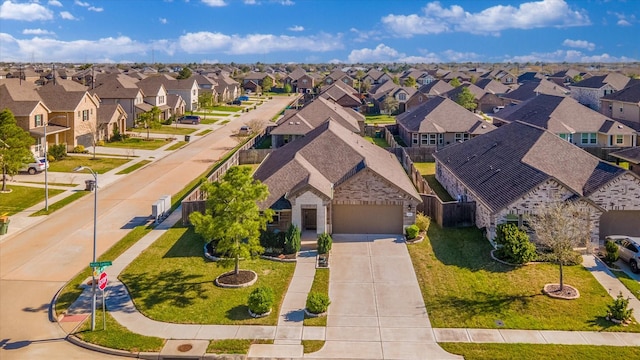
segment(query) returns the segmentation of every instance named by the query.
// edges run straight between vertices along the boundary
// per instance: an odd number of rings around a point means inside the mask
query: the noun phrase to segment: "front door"
[[[317,210],[315,209],[302,209],[302,211],[303,225],[302,223],[303,230],[316,230],[317,228]]]

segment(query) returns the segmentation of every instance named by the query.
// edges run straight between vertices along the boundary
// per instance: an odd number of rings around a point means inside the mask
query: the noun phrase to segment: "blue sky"
[[[640,0],[449,0],[433,1],[401,0],[234,0],[0,0],[0,62],[69,62],[92,63],[108,62],[249,63],[405,62],[409,63],[468,62],[627,62],[640,60]]]

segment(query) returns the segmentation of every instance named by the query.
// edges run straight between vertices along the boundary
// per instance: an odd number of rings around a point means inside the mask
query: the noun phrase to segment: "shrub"
[[[609,240],[608,239],[605,243],[606,254],[605,255],[605,261],[610,264],[615,262],[618,258],[618,246],[613,241]]]
[[[331,250],[332,246],[332,239],[330,235],[326,233],[322,233],[324,234],[319,235],[317,242],[317,249],[319,254],[325,254],[329,252]]]
[[[73,152],[76,153],[88,153],[88,150],[85,150],[85,147],[83,145],[79,145],[75,147],[74,146]]]
[[[105,144],[103,140],[99,140],[96,142],[96,146],[104,146],[104,144]]]
[[[260,245],[266,249],[284,249],[284,233],[280,232],[275,232],[269,229],[270,230],[263,231],[260,236]]]
[[[529,241],[529,237],[526,232],[520,229],[515,224],[500,224],[497,226],[495,242],[500,246],[497,252],[498,257],[515,264],[522,264],[534,260],[536,257],[536,248],[534,244]]]
[[[328,307],[331,303],[328,295],[322,293],[316,292],[310,292],[307,298],[306,304],[306,308],[310,313],[317,314],[323,313],[327,311]]]
[[[421,232],[423,232],[427,230],[430,224],[431,218],[425,215],[421,212],[418,212],[416,216],[416,224],[420,231]]]
[[[288,229],[285,236],[284,249],[285,254],[292,254],[296,253],[300,250],[301,244],[301,233],[297,226],[293,224],[291,224]]]
[[[65,158],[67,154],[66,145],[64,144],[60,144],[56,145],[53,145],[49,146],[48,151],[49,156],[51,156],[56,160],[61,160]]]
[[[248,299],[248,306],[252,313],[257,314],[262,314],[266,313],[270,311],[273,305],[274,301],[274,293],[272,288],[268,287],[258,287],[251,292]]]
[[[629,299],[623,297],[621,291],[615,300],[614,300],[612,304],[608,305],[607,306],[610,317],[617,320],[624,321],[628,320],[632,317],[633,309],[634,308],[628,309]]]
[[[408,226],[405,230],[406,235],[407,239],[411,240],[416,238],[419,232],[419,229],[417,225],[415,224]]]

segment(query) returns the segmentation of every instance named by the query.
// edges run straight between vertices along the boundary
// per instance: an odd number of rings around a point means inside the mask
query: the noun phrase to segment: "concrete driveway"
[[[385,235],[335,235],[330,261],[331,274],[329,294],[332,302],[328,314],[325,346],[318,352],[304,356],[307,358],[348,358],[371,359],[463,359],[458,356],[447,353],[435,343],[435,339],[420,290],[406,246],[401,236]]]

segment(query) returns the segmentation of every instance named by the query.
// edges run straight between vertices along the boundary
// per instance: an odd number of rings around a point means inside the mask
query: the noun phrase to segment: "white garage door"
[[[403,221],[402,206],[398,205],[333,205],[333,212],[332,220],[333,228],[333,233],[342,234],[402,234],[403,228]]]

